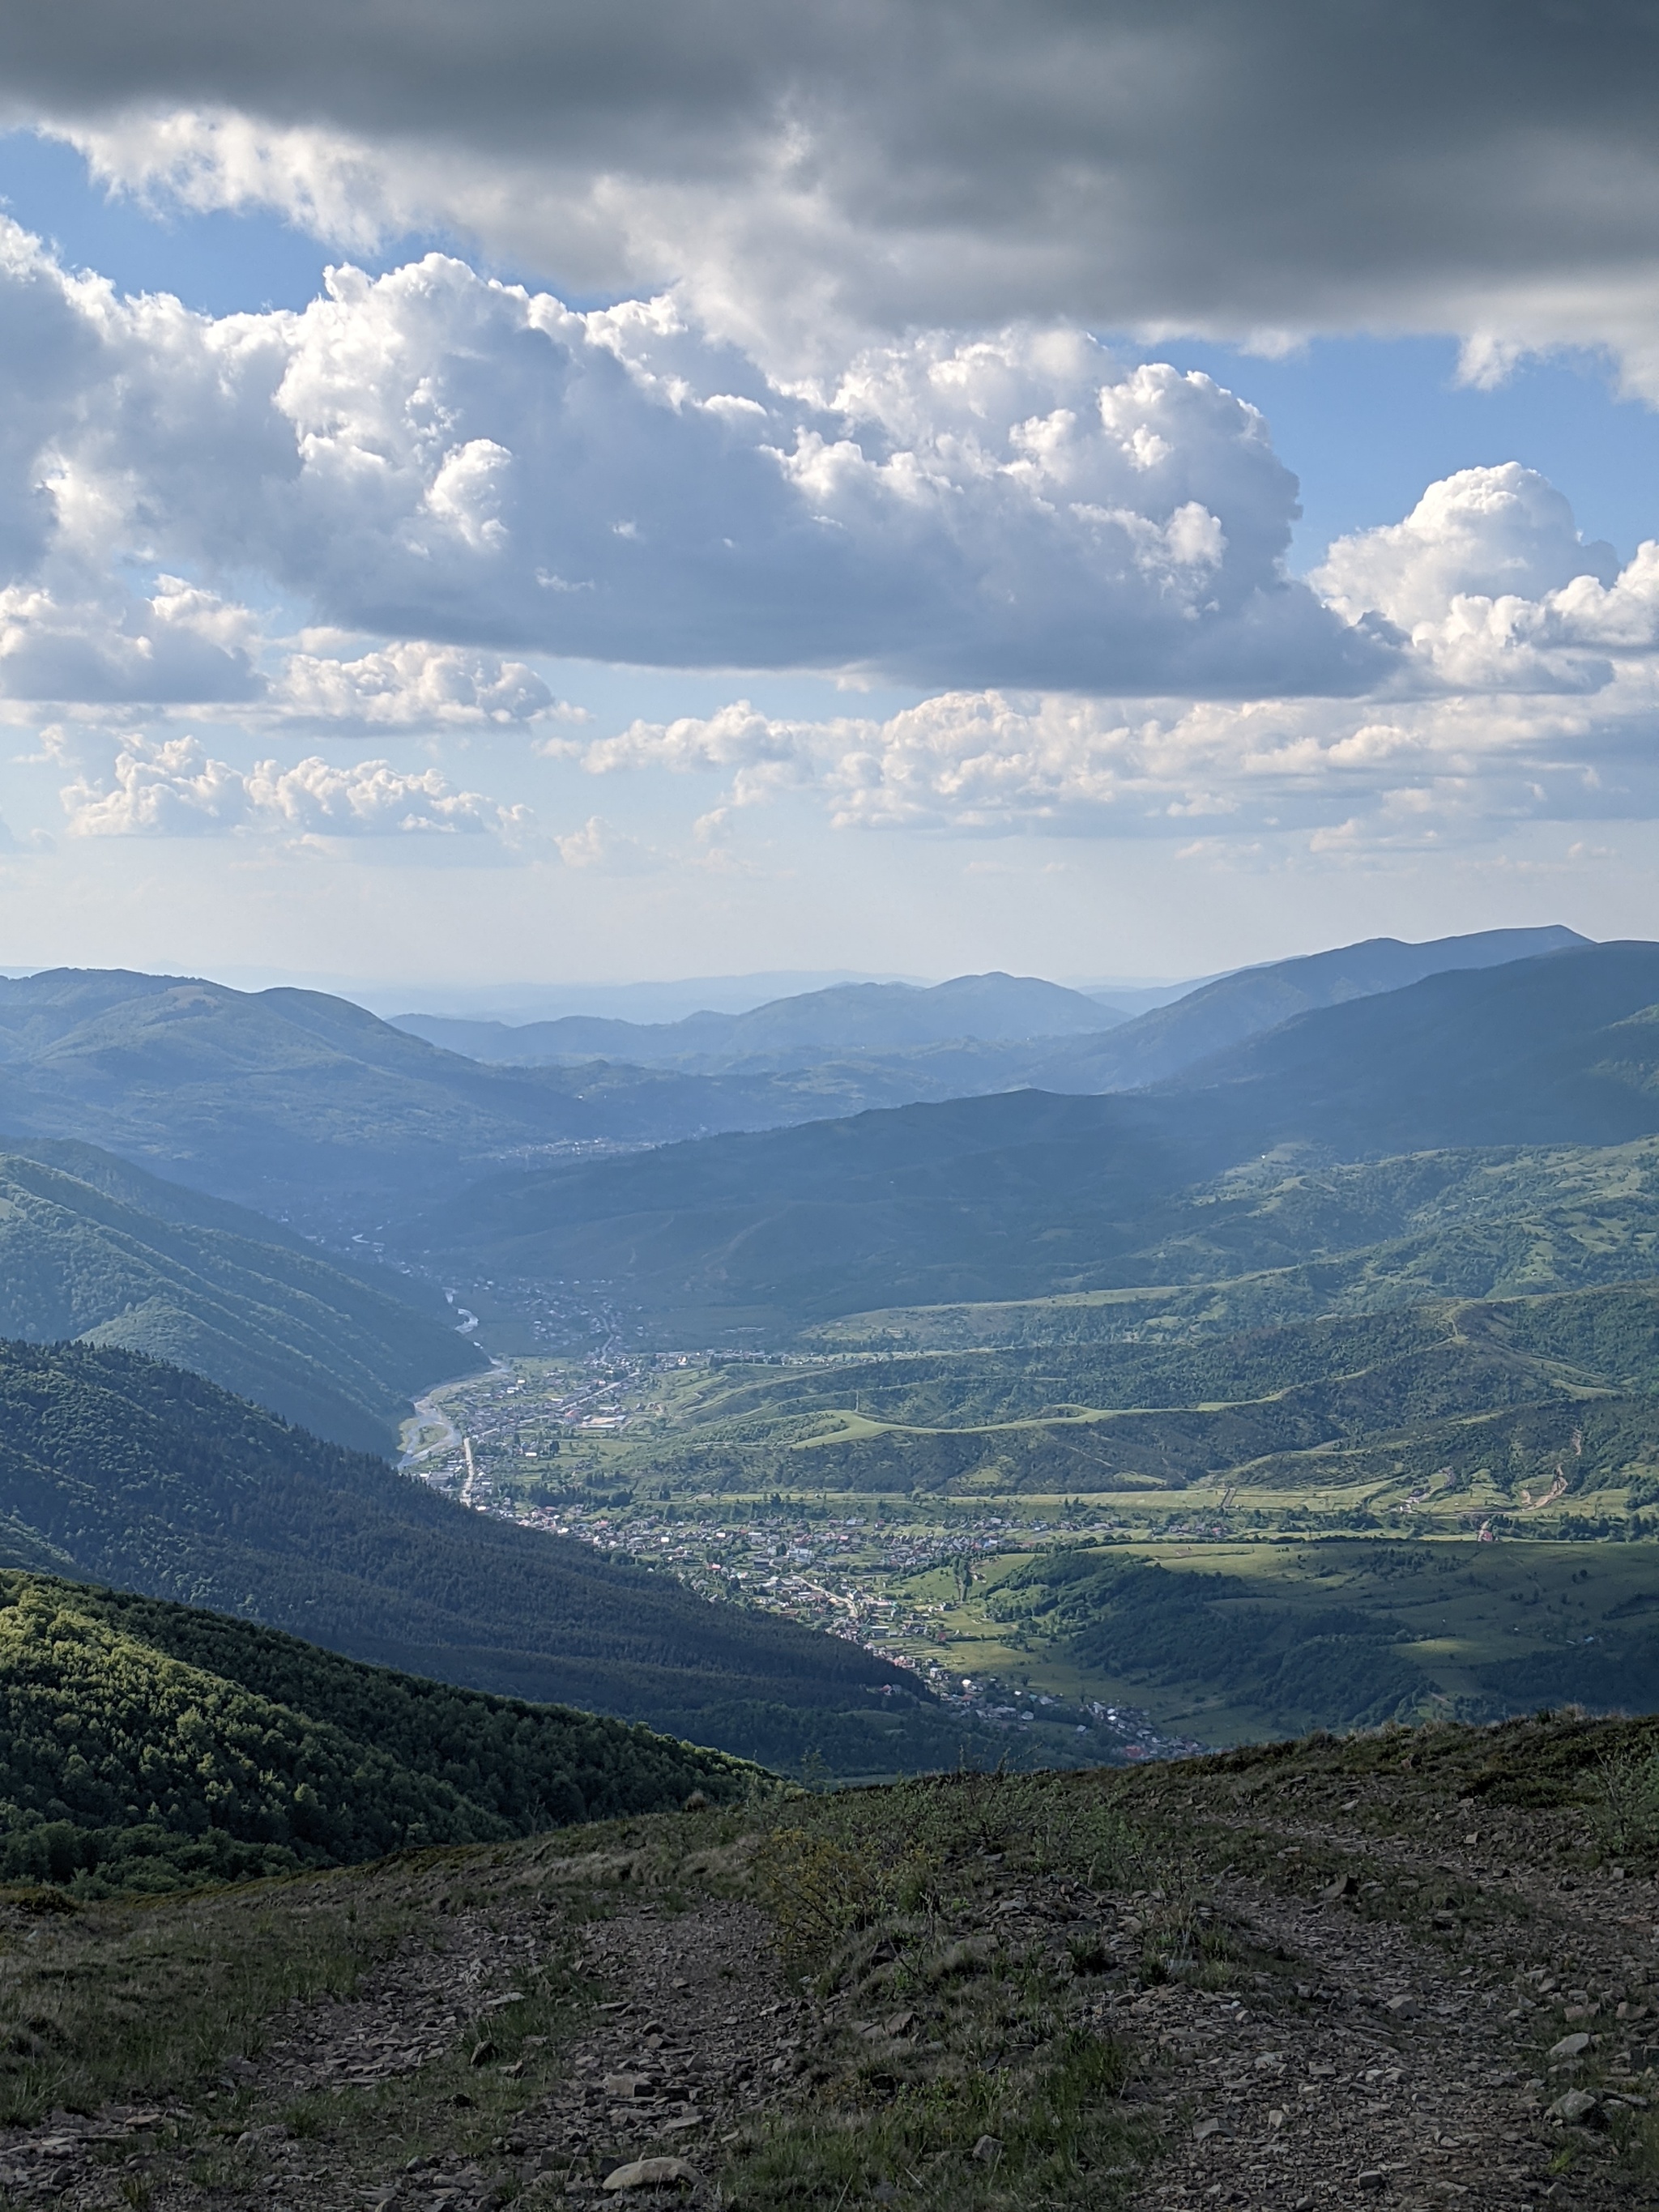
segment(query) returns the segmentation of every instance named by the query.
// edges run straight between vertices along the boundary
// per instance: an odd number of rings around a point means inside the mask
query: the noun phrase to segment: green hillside
[[[1503,1297],[1637,1279],[1659,1271],[1659,1141],[1646,1139],[1626,1146],[1443,1152],[1321,1166],[1274,1157],[1198,1186],[1150,1218],[1146,1242],[1112,1258],[1113,1288],[1067,1290],[1046,1297],[882,1309],[808,1327],[796,1340],[808,1351],[927,1351],[1098,1342],[1223,1333],[1338,1314],[1365,1314],[1440,1297]]]
[[[430,1383],[483,1365],[483,1356],[454,1331],[435,1292],[428,1294],[432,1310],[338,1268],[259,1217],[168,1185],[85,1146],[64,1146],[78,1173],[11,1152],[0,1152],[0,1335],[41,1342],[73,1338],[143,1352],[191,1370],[334,1442],[368,1450],[393,1449],[410,1397]]]
[[[283,1635],[214,1614],[14,1571],[0,1572],[0,1880],[66,1881],[80,1893],[168,1887],[362,1861],[404,1846],[501,1840],[571,1820],[672,1808],[696,1789],[714,1801],[742,1795],[749,1777],[738,1762],[616,1721],[453,1688],[343,1659]]]
[[[612,1469],[690,1489],[826,1489],[836,1492],[1079,1494],[1206,1484],[1291,1492],[1374,1483],[1404,1496],[1432,1474],[1481,1490],[1542,1486],[1559,1455],[1571,1450],[1575,1495],[1647,1482],[1659,1460],[1652,1407],[1659,1393],[1659,1283],[1647,1282],[1500,1303],[1448,1300],[1221,1335],[867,1358],[799,1369],[717,1368],[696,1395],[681,1395],[672,1421],[612,1450]]]
[[[1046,1054],[1032,1054],[1025,1079],[1044,1089],[1097,1091],[1133,1089],[1176,1076],[1209,1056],[1269,1031],[1303,1013],[1358,998],[1400,990],[1431,975],[1500,966],[1589,942],[1559,925],[1531,929],[1495,930],[1420,944],[1382,939],[1236,971],[1143,1013],[1108,1034],[1051,1048]]]
[[[839,1771],[866,1774],[954,1756],[958,1740],[910,1679],[851,1644],[736,1607],[708,1604],[670,1578],[570,1541],[465,1510],[374,1458],[330,1446],[189,1373],[124,1352],[86,1346],[0,1345],[0,1550],[15,1560],[262,1621],[358,1658],[492,1692],[616,1714],[749,1756],[796,1761],[812,1749]]]

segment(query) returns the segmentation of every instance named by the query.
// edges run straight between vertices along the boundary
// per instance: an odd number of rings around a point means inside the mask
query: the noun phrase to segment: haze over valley
[[[1033,978],[839,986],[672,1024],[658,1061],[478,1060],[324,995],[108,972],[58,971],[0,983],[11,1330],[161,1358],[347,1447],[404,1453],[403,1491],[454,1500],[436,1524],[453,1551],[470,1511],[532,1560],[635,1561],[712,1607],[708,1635],[650,1689],[607,1627],[543,1660],[535,1605],[451,1594],[428,1623],[370,1628],[385,1607],[430,1606],[411,1533],[350,1536],[310,1476],[281,1547],[302,1547],[319,1595],[291,1597],[274,1558],[228,1565],[199,1533],[175,1567],[160,1534],[64,1540],[58,1507],[17,1508],[18,1566],[72,1565],[169,1598],[189,1595],[480,1689],[554,1696],[699,1735],[744,1757],[879,1770],[966,1725],[996,1756],[1073,1761],[1269,1729],[1440,1711],[1495,1715],[1547,1694],[1608,1704],[1659,1692],[1620,1552],[1596,1553],[1595,1648],[1528,1637],[1489,1607],[1449,1652],[1413,1657],[1389,1579],[1413,1545],[1470,1540],[1523,1544],[1528,1574],[1577,1577],[1582,1540],[1644,1541],[1659,1488],[1649,1415],[1659,1128],[1649,1066],[1659,950],[1549,927],[1414,945],[1385,939],[1205,980],[1137,1013]],[[678,1079],[688,1029],[744,1081],[748,1038],[787,1055],[794,1092],[726,1127],[641,1133],[641,1099]],[[1129,1618],[1132,1563],[1197,1613],[1180,1634],[1085,1632],[1066,1603],[1017,1597],[1077,1547],[1101,1561],[1103,1620]],[[864,1677],[824,1652],[814,1687],[720,1653],[714,1619],[734,1605],[868,1655]],[[1353,1537],[1340,1574],[1352,1628],[1300,1627],[1282,1547]],[[1066,1064],[1073,1088],[1018,1082],[932,1103],[928,1063],[978,1054]],[[803,1119],[813,1087],[915,1067],[906,1103]],[[132,1386],[74,1365],[48,1370],[72,1395]],[[399,1594],[359,1589],[364,1545]],[[1256,1625],[1236,1651],[1235,1604]],[[1182,1583],[1201,1559],[1222,1584]]]
[[[1569,2],[1073,0],[422,0],[420,6],[0,1],[0,2212],[1620,2212],[1659,2197],[1659,17]]]

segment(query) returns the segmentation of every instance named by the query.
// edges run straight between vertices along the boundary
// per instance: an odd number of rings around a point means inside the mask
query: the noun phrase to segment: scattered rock
[[[640,2159],[618,2166],[603,2179],[602,2189],[612,2192],[667,2187],[695,2187],[698,2179],[697,2172],[686,2160],[661,2156]]]
[[[1419,2008],[1417,2000],[1410,1995],[1397,1994],[1385,2000],[1382,2008],[1390,2018],[1396,2021],[1410,2021],[1419,2016]]]
[[[1001,2139],[985,2133],[975,2143],[971,2154],[972,2159],[981,2163],[993,2164],[999,2159],[1002,2148]]]
[[[1564,2125],[1584,2125],[1592,2124],[1601,2111],[1601,2099],[1593,2093],[1581,2088],[1567,2092],[1548,2106],[1548,2117]]]
[[[1591,2038],[1588,2032],[1577,2031],[1563,2037],[1547,2052],[1547,2057],[1548,2063],[1557,2063],[1578,2057],[1590,2046]]]

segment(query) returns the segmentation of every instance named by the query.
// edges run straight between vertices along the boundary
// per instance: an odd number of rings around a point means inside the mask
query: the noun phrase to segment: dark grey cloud
[[[738,270],[725,287],[762,297],[807,264],[823,311],[893,326],[1064,313],[1111,325],[1164,324],[1227,331],[1429,324],[1540,339],[1573,334],[1641,349],[1644,307],[1622,289],[1650,282],[1659,212],[1658,10],[1642,0],[293,0],[280,9],[225,7],[221,0],[9,1],[0,10],[0,73],[15,113],[97,127],[142,110],[223,106],[276,126],[330,129],[398,161],[534,172],[549,194],[538,223],[500,210],[497,244],[541,252],[549,276],[624,283],[703,252]],[[485,188],[453,210],[489,229]],[[596,177],[609,180],[603,206],[583,197]]]

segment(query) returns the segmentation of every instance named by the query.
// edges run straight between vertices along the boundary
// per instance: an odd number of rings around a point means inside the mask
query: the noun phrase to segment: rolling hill
[[[1086,1495],[1127,1489],[1181,1490],[1193,1484],[1286,1494],[1381,1482],[1402,1498],[1421,1484],[1468,1496],[1475,1483],[1543,1493],[1564,1454],[1571,1461],[1573,1498],[1618,1492],[1609,1509],[1621,1515],[1631,1481],[1659,1498],[1659,1454],[1651,1439],[1659,1395],[1659,1282],[1650,1280],[1540,1297],[1486,1301],[1446,1300],[1234,1332],[862,1358],[804,1369],[728,1367],[672,1426],[617,1455],[612,1472],[696,1492],[715,1483],[757,1493],[829,1484],[840,1492]]]
[[[382,1270],[378,1285],[331,1263],[273,1221],[154,1177],[88,1146],[43,1144],[28,1158],[0,1145],[0,1335],[40,1342],[73,1338],[143,1352],[191,1370],[335,1443],[365,1450],[392,1451],[411,1396],[435,1382],[483,1365],[483,1356],[457,1333],[438,1293]]]
[[[364,1861],[409,1846],[500,1841],[565,1822],[676,1808],[693,1790],[715,1802],[742,1795],[752,1773],[735,1761],[611,1719],[471,1692],[353,1662],[243,1620],[49,1577],[0,1570],[0,1731],[7,1747],[0,1796],[0,1881],[58,1881],[82,1895],[168,1888]]]
[[[0,1128],[30,1139],[81,1139],[218,1196],[326,1230],[371,1224],[389,1205],[423,1193],[457,1189],[502,1159],[581,1150],[601,1141],[645,1144],[714,1127],[763,1127],[824,1110],[822,1098],[767,1083],[598,1066],[579,1073],[488,1067],[408,1035],[349,1002],[315,992],[283,988],[248,994],[204,981],[113,971],[57,970],[0,982]]]
[[[891,1738],[909,1730],[902,1750],[949,1756],[944,1723],[929,1736],[928,1701],[908,1677],[852,1644],[766,1615],[703,1602],[671,1579],[568,1540],[466,1510],[374,1458],[325,1443],[195,1376],[131,1353],[90,1346],[0,1345],[0,1555],[17,1564],[251,1618],[354,1657],[476,1689],[621,1716],[749,1755],[798,1758],[809,1742],[839,1771],[871,1772],[899,1764]]]

